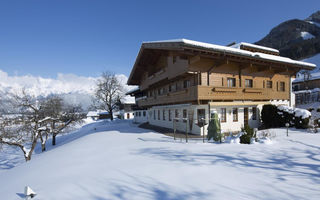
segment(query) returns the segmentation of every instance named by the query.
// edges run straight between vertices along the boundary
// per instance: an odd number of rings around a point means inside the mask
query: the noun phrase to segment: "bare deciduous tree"
[[[113,120],[113,114],[114,110],[118,108],[121,100],[124,96],[123,89],[123,87],[121,83],[117,77],[112,73],[108,72],[104,72],[101,77],[98,81],[97,83],[97,87],[95,93],[96,98],[98,102],[98,107],[106,110],[109,112],[111,120]]]
[[[40,126],[40,111],[41,107],[39,101],[37,101],[32,96],[28,95],[23,90],[22,95],[12,95],[11,97],[12,103],[19,113],[17,114],[12,114],[8,117],[1,120],[0,125],[0,143],[3,144],[15,146],[20,148],[24,155],[25,160],[29,161],[34,150],[36,146],[38,138],[39,138],[43,130]]]
[[[10,99],[16,114],[8,115],[1,120],[0,121],[0,144],[10,145],[19,147],[24,154],[25,160],[29,161],[39,139],[41,142],[42,151],[46,151],[46,142],[52,134],[53,139],[53,146],[55,143],[55,136],[58,134],[71,123],[79,121],[81,117],[79,113],[79,106],[72,106],[63,104],[63,102],[61,98],[55,96],[46,98],[38,99],[27,94],[23,90],[22,95],[12,95]]]

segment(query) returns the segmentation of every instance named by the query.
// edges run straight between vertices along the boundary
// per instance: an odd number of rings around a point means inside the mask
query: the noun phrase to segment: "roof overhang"
[[[218,54],[222,58],[226,58],[230,56],[234,57],[240,60],[244,59],[263,62],[273,64],[277,64],[285,66],[287,68],[295,68],[295,70],[313,70],[316,66],[316,65],[309,63],[290,59],[290,58],[273,55],[262,53],[249,51],[235,48],[212,44],[195,41],[183,39],[179,39],[177,40],[170,40],[147,42],[143,42],[140,49],[134,65],[129,77],[128,81],[128,85],[139,85],[140,82],[141,81],[134,77],[139,75],[139,67],[138,63],[145,51],[153,49],[153,50],[178,51],[184,52],[185,50],[198,51],[203,51],[209,53],[213,53]],[[140,72],[144,70],[140,70]]]

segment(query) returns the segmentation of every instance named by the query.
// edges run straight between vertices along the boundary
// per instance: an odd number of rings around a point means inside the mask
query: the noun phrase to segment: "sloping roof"
[[[230,47],[236,48],[240,49],[241,46],[245,46],[249,47],[263,50],[268,51],[274,52],[275,53],[279,53],[279,50],[272,48],[267,47],[253,44],[244,42],[240,42],[242,43],[238,43],[231,46]]]
[[[161,49],[168,50],[172,49],[177,50],[181,50],[187,47],[195,48],[201,50],[208,50],[214,52],[231,55],[240,56],[257,60],[267,61],[280,63],[290,65],[304,69],[310,70],[315,69],[316,65],[311,63],[293,60],[289,58],[280,56],[273,55],[257,52],[253,52],[237,48],[237,46],[231,47],[224,46],[207,43],[196,41],[185,39],[175,39],[173,40],[167,40],[155,41],[143,42],[136,60],[135,65],[134,65],[128,80],[128,84],[131,84],[131,81],[136,69],[138,61],[142,54],[145,49]],[[241,43],[244,44],[254,46],[254,48],[264,48],[269,50],[267,51],[272,51],[277,52],[277,50],[272,48],[264,47],[247,43]]]
[[[185,39],[178,39],[174,40],[169,40],[157,41],[143,42],[143,44],[160,43],[182,43],[186,45],[203,48],[220,52],[224,52],[229,53],[246,56],[250,57],[255,58],[259,57],[267,60],[274,61],[283,62],[283,63],[300,65],[312,68],[315,68],[316,66],[315,64],[299,61],[293,60],[289,58],[280,56],[276,56],[262,53],[255,52],[251,52],[246,50],[239,49],[237,48],[224,46],[207,43],[201,42]],[[261,47],[263,46],[255,45],[253,46],[257,46]],[[242,43],[245,44],[250,44],[248,43]]]

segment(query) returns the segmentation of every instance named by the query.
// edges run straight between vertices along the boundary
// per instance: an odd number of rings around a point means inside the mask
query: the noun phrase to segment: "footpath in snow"
[[[11,157],[12,165],[8,165],[1,158],[5,158],[8,152],[4,151],[0,152],[0,198],[6,200],[21,199],[24,187],[28,184],[38,195],[33,199],[93,199],[97,200],[112,199],[270,199],[319,199],[320,193],[320,134],[313,134],[293,129],[289,130],[289,137],[286,137],[286,129],[270,129],[275,137],[271,144],[254,144],[250,145],[238,144],[222,144],[202,143],[202,140],[192,140],[187,144],[182,140],[175,141],[170,137],[139,128],[130,121],[119,121],[111,122],[101,121],[86,125],[77,132],[59,138],[58,146],[50,149],[46,152],[35,154],[30,162],[25,163]]]

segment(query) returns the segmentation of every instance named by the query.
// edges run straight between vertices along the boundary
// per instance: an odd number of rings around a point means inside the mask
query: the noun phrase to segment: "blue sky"
[[[70,73],[82,76],[97,76],[106,70],[124,74],[128,76],[130,72],[141,44],[144,41],[184,38],[218,44],[225,45],[233,41],[255,42],[265,36],[273,27],[286,20],[295,18],[304,19],[320,8],[320,1],[290,1],[284,0],[252,1],[248,0],[238,1],[203,1],[199,0],[185,1],[174,0],[148,1],[59,0],[0,0],[0,69],[12,75],[29,75],[55,78],[58,73]]]

